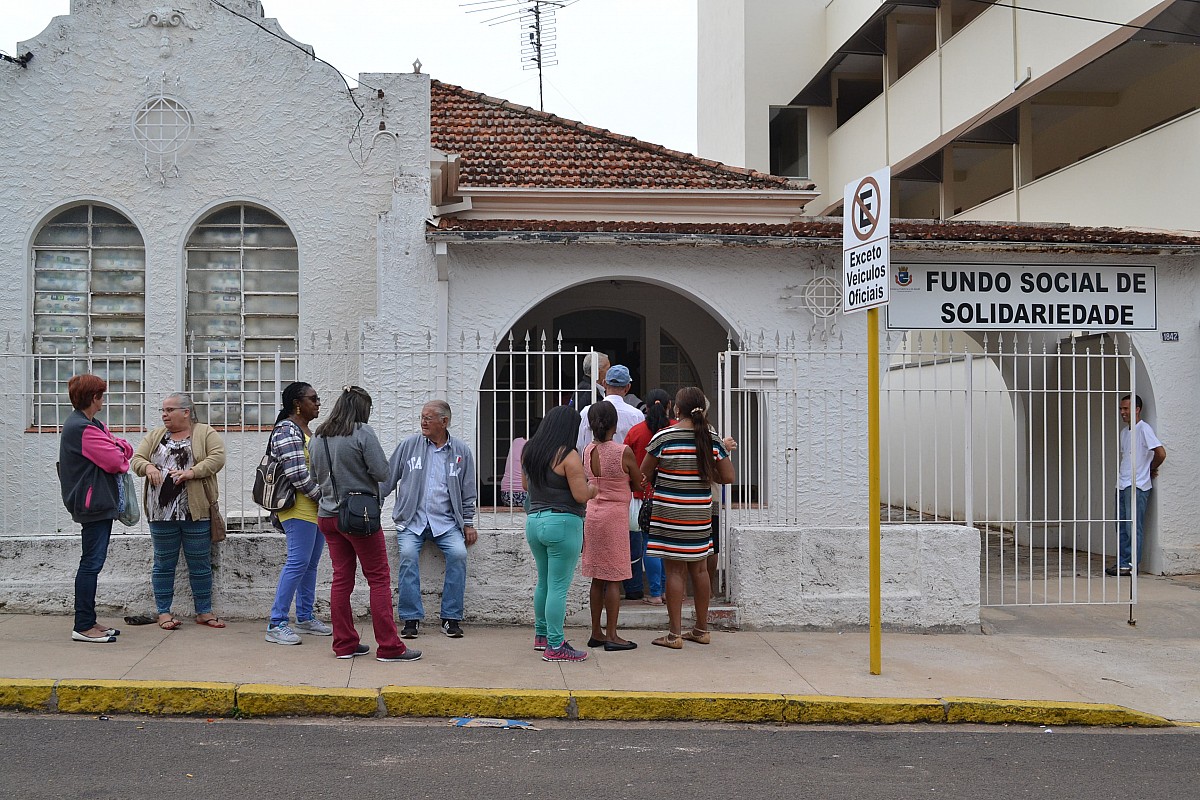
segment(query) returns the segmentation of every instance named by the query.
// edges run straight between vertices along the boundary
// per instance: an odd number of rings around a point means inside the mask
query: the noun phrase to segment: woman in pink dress
[[[590,599],[592,631],[588,647],[603,647],[605,651],[633,650],[637,645],[620,637],[616,633],[620,601],[621,583],[632,576],[629,554],[628,515],[633,492],[641,490],[641,473],[630,447],[613,441],[617,423],[616,409],[610,402],[598,402],[589,407],[588,418],[594,441],[585,448],[583,460],[586,478],[599,489],[596,497],[589,502],[585,519],[582,559],[582,574],[591,578]],[[606,628],[601,628],[601,610],[606,614]]]

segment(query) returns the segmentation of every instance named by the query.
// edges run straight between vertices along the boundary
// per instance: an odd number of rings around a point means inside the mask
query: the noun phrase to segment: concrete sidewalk
[[[232,622],[221,631],[186,623],[174,632],[101,618],[123,630],[116,644],[96,645],[72,642],[67,617],[0,615],[0,707],[101,713],[132,711],[215,715],[308,714],[540,717],[608,719],[712,719],[789,722],[896,722],[945,721],[1147,725],[1200,721],[1200,578],[1141,578],[1136,628],[1127,624],[1128,606],[1003,608],[986,610],[983,632],[974,634],[883,634],[882,675],[870,676],[867,632],[714,632],[712,646],[688,644],[679,652],[649,645],[658,632],[630,630],[625,635],[640,645],[636,651],[608,653],[594,648],[586,663],[550,664],[532,649],[531,629],[466,625],[466,638],[452,641],[430,626],[411,644],[423,650],[423,659],[412,663],[379,663],[372,657],[335,660],[328,638],[305,636],[302,646],[283,647],[263,641],[265,622]],[[587,643],[587,629],[571,628],[567,636],[577,647]],[[361,621],[363,640],[371,645],[369,621]]]

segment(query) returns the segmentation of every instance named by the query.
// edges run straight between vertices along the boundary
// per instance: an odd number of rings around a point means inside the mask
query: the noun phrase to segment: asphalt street
[[[1180,728],[1148,732],[1134,730],[891,726],[887,727],[821,728],[693,724],[625,724],[537,723],[542,730],[455,729],[443,721],[365,720],[223,720],[0,714],[0,796],[11,798],[198,799],[227,798],[436,798],[440,800],[573,796],[667,800],[707,798],[820,798],[824,800],[898,800],[933,797],[1010,800],[1027,796],[1060,800],[1154,800],[1186,796],[1200,781],[1200,729]]]

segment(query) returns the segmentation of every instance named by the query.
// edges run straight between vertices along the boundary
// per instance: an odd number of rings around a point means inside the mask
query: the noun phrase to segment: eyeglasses
[[[424,415],[420,415],[420,421],[424,423],[431,423],[436,422],[444,418],[439,415],[434,416]]]
[[[319,405],[322,402],[317,394],[308,395],[300,399],[310,400],[314,403]]]
[[[175,411],[184,410],[189,410],[185,407],[163,407],[161,412],[165,414],[167,413],[171,413]]]

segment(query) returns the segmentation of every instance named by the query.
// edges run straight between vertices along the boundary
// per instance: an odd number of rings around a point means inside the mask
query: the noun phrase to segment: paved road
[[[824,800],[899,800],[934,797],[1010,800],[1032,796],[1049,800],[1154,800],[1187,796],[1200,782],[1200,728],[1160,731],[1056,730],[1048,733],[1037,728],[895,727],[839,729],[726,725],[542,723],[543,731],[453,729],[438,721],[255,721],[45,716],[0,714],[0,796],[11,798],[93,798],[207,800],[215,798],[437,798],[443,800],[570,796],[670,800],[815,797]]]

